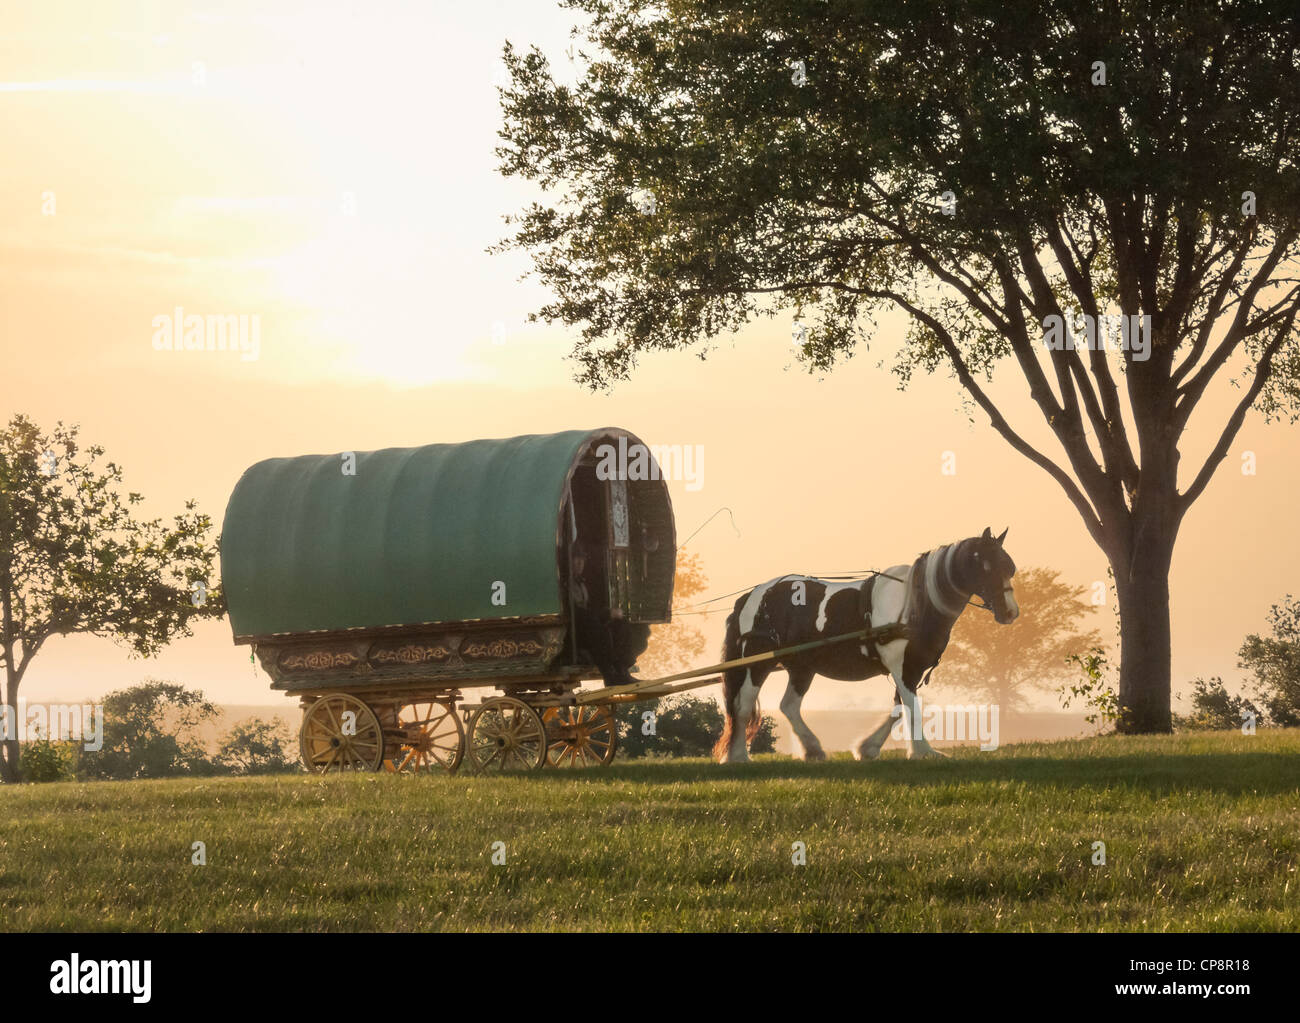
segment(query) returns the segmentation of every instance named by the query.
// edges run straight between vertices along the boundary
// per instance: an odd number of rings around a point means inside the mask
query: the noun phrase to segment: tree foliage
[[[1289,594],[1282,603],[1271,607],[1267,617],[1271,631],[1270,636],[1248,635],[1238,652],[1239,666],[1251,673],[1257,694],[1263,704],[1270,722],[1281,727],[1300,726],[1300,603]]]
[[[140,684],[110,693],[104,699],[104,733],[102,750],[80,752],[77,775],[89,779],[127,779],[156,778],[189,774],[207,775],[215,772],[199,730],[219,714],[218,708],[204,698],[201,692],[189,690],[178,684],[150,679]]]
[[[638,673],[641,678],[657,678],[683,671],[700,664],[706,648],[705,637],[697,622],[700,616],[678,614],[678,609],[689,604],[703,594],[707,587],[707,579],[699,555],[680,547],[677,552],[673,595],[674,617],[670,623],[652,626],[648,648],[638,660]]]

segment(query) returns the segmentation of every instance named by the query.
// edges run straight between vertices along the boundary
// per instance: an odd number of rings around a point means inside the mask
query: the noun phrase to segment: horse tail
[[[735,694],[732,690],[733,673],[736,669],[724,672],[724,720],[722,732],[712,750],[713,757],[720,762],[725,756],[730,745],[734,726],[733,718],[734,698]],[[739,626],[739,609],[750,594],[745,594],[737,601],[734,611],[727,617],[722,650],[722,661],[730,661],[740,657],[742,647]]]
[[[724,717],[724,722],[722,732],[712,748],[712,755],[716,762],[721,762],[725,756],[731,740],[732,727],[730,713],[728,712]]]

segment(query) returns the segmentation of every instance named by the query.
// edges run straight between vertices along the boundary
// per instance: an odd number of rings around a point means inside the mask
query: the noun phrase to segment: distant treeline
[[[257,717],[239,722],[220,738],[215,753],[201,739],[201,731],[220,716],[220,709],[199,693],[175,683],[152,680],[111,693],[104,698],[102,748],[87,750],[85,742],[40,738],[22,744],[21,767],[23,780],[35,782],[71,780],[121,780],[183,776],[250,775],[301,770],[296,752],[287,742],[288,726],[278,717],[268,721]]]

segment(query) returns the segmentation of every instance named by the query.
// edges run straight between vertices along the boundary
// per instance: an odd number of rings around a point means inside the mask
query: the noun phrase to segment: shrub
[[[1215,677],[1208,680],[1197,678],[1192,681],[1193,692],[1192,699],[1193,712],[1187,716],[1175,716],[1175,723],[1184,728],[1200,730],[1227,730],[1240,728],[1247,715],[1259,718],[1259,712],[1253,703],[1244,697],[1231,695],[1220,677]]]
[[[23,781],[36,783],[66,781],[75,779],[76,743],[43,739],[37,739],[23,744],[20,755],[21,773]]]
[[[620,755],[630,758],[651,757],[693,757],[710,756],[713,744],[721,733],[724,721],[722,710],[715,700],[689,695],[675,695],[650,702],[623,704],[616,713],[618,723]],[[751,753],[775,753],[775,720],[769,716],[763,716],[758,733],[750,747]],[[654,735],[645,735],[643,729],[646,712],[654,712]]]
[[[222,740],[215,762],[222,769],[236,775],[253,775],[296,771],[301,768],[298,759],[286,750],[285,733],[288,727],[281,718],[277,717],[269,722],[257,717],[236,724]]]

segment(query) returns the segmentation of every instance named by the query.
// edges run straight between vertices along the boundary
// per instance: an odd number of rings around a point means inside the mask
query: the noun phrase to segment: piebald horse
[[[910,758],[941,756],[912,726],[917,714],[917,687],[940,660],[955,622],[976,595],[1000,624],[1009,624],[1020,614],[1011,583],[1016,565],[1002,547],[1007,531],[995,538],[987,527],[982,534],[922,554],[910,565],[899,565],[857,581],[833,582],[794,574],[769,581],[740,596],[727,620],[722,659],[731,660],[860,630],[898,623],[907,626],[903,637],[879,636],[879,642],[844,641],[770,661],[730,669],[724,673],[726,722],[713,754],[722,763],[748,762],[748,746],[759,729],[758,692],[771,671],[785,669],[789,683],[780,705],[801,747],[804,760],[826,759],[821,744],[802,719],[799,708],[816,674],[841,681],[859,681],[887,673],[894,679],[896,707],[853,750],[859,760],[877,758],[901,707]]]

